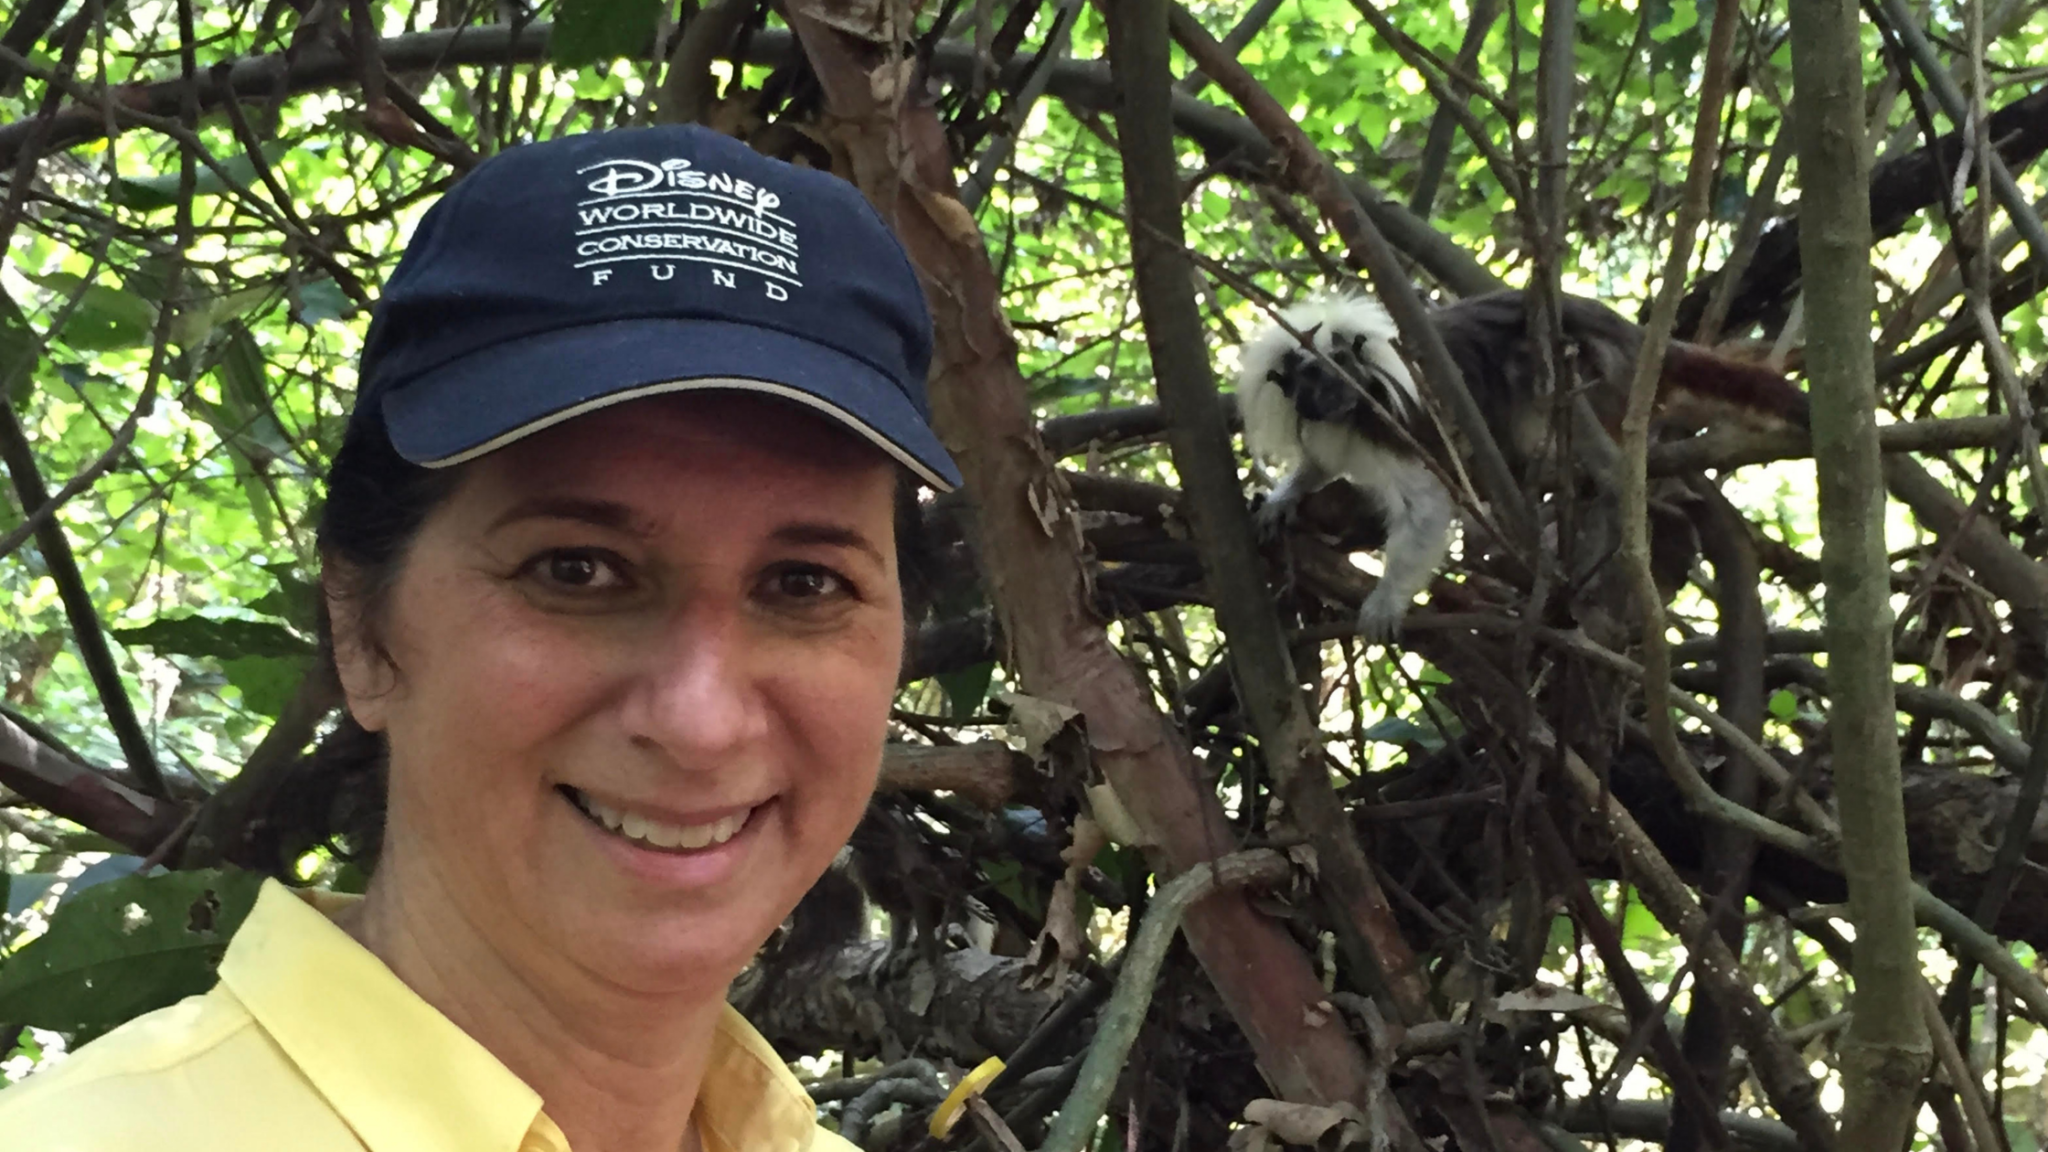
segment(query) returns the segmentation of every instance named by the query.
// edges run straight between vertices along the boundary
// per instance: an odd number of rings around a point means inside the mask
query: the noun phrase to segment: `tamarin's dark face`
[[[1346,425],[1376,442],[1399,443],[1402,439],[1392,430],[1388,416],[1398,420],[1411,410],[1412,399],[1404,387],[1390,378],[1384,358],[1395,355],[1391,347],[1376,350],[1370,336],[1337,328],[1325,333],[1320,325],[1303,333],[1323,348],[1320,356],[1298,346],[1285,352],[1268,377],[1292,403],[1302,419]]]

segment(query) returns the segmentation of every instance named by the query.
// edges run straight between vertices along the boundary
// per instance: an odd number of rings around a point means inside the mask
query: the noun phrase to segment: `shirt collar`
[[[329,919],[360,897],[291,889],[270,880],[234,938],[219,970],[222,981],[372,1152],[413,1152],[422,1148],[458,1152],[511,1152],[524,1148],[567,1152],[567,1141],[541,1109],[541,1097],[484,1048],[399,980],[384,963]],[[770,1044],[729,1005],[718,1025],[695,1112],[707,1152],[807,1152],[817,1131],[814,1105]]]
[[[431,1149],[453,1152],[514,1152],[541,1113],[541,1097],[479,1044],[400,981],[387,966],[328,919],[349,901],[327,893],[297,892],[273,881],[264,884],[255,905],[233,939],[220,967],[220,978],[372,1152]]]
[[[808,1152],[818,1130],[815,1105],[767,1040],[728,1004],[719,1023],[694,1115],[707,1152]]]

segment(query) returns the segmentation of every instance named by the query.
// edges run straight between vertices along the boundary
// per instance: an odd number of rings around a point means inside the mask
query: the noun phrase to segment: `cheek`
[[[468,808],[480,794],[509,798],[546,792],[532,755],[597,707],[606,680],[602,666],[586,648],[549,633],[550,623],[499,594],[450,581],[447,589],[426,589],[405,620],[408,643],[395,653],[403,685],[388,714],[393,748],[402,751],[393,765],[393,788],[432,802],[440,822],[475,820],[483,811]],[[516,806],[487,805],[500,813]]]
[[[862,815],[875,784],[895,689],[895,671],[900,661],[900,642],[879,631],[863,643],[787,665],[796,671],[780,681],[781,710],[807,764],[790,783],[802,796],[806,830],[830,841],[829,850],[834,854]]]

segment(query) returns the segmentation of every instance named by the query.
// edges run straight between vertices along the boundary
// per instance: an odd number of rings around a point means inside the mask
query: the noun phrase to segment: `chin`
[[[695,920],[667,924],[624,923],[609,931],[583,936],[573,947],[579,965],[622,987],[647,995],[715,995],[722,998],[727,987],[751,961],[772,930],[744,929]]]

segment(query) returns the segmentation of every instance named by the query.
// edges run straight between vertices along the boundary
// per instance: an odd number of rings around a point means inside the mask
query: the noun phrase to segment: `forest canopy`
[[[907,653],[880,790],[843,861],[732,994],[802,1075],[827,1122],[867,1149],[926,1147],[928,1118],[956,1078],[994,1055],[1009,1065],[950,1143],[1013,1147],[1822,1148],[1863,1143],[2028,1152],[2048,1140],[2048,829],[2048,522],[2044,422],[2048,9],[2033,2],[1537,2],[884,0],[9,0],[0,24],[0,1076],[17,1080],[130,1018],[204,989],[260,878],[359,892],[375,859],[264,817],[336,719],[313,530],[375,300],[423,212],[482,160],[523,143],[612,127],[693,121],[858,184],[906,243],[937,325],[932,417],[968,484],[918,505],[936,552],[935,601]],[[1243,443],[1239,352],[1291,304],[1350,293],[1384,303],[1461,526],[1454,549],[1391,637],[1358,624],[1401,516],[1341,482],[1272,514],[1284,468]],[[1798,418],[1652,408],[1667,348],[1791,381]],[[1505,395],[1523,398],[1555,449],[1520,456],[1488,429]],[[1509,323],[1480,346],[1444,318],[1510,287]],[[1619,345],[1574,336],[1572,298],[1611,308]],[[830,903],[866,910],[820,943],[805,918]],[[1601,371],[1627,405],[1580,411]]]

